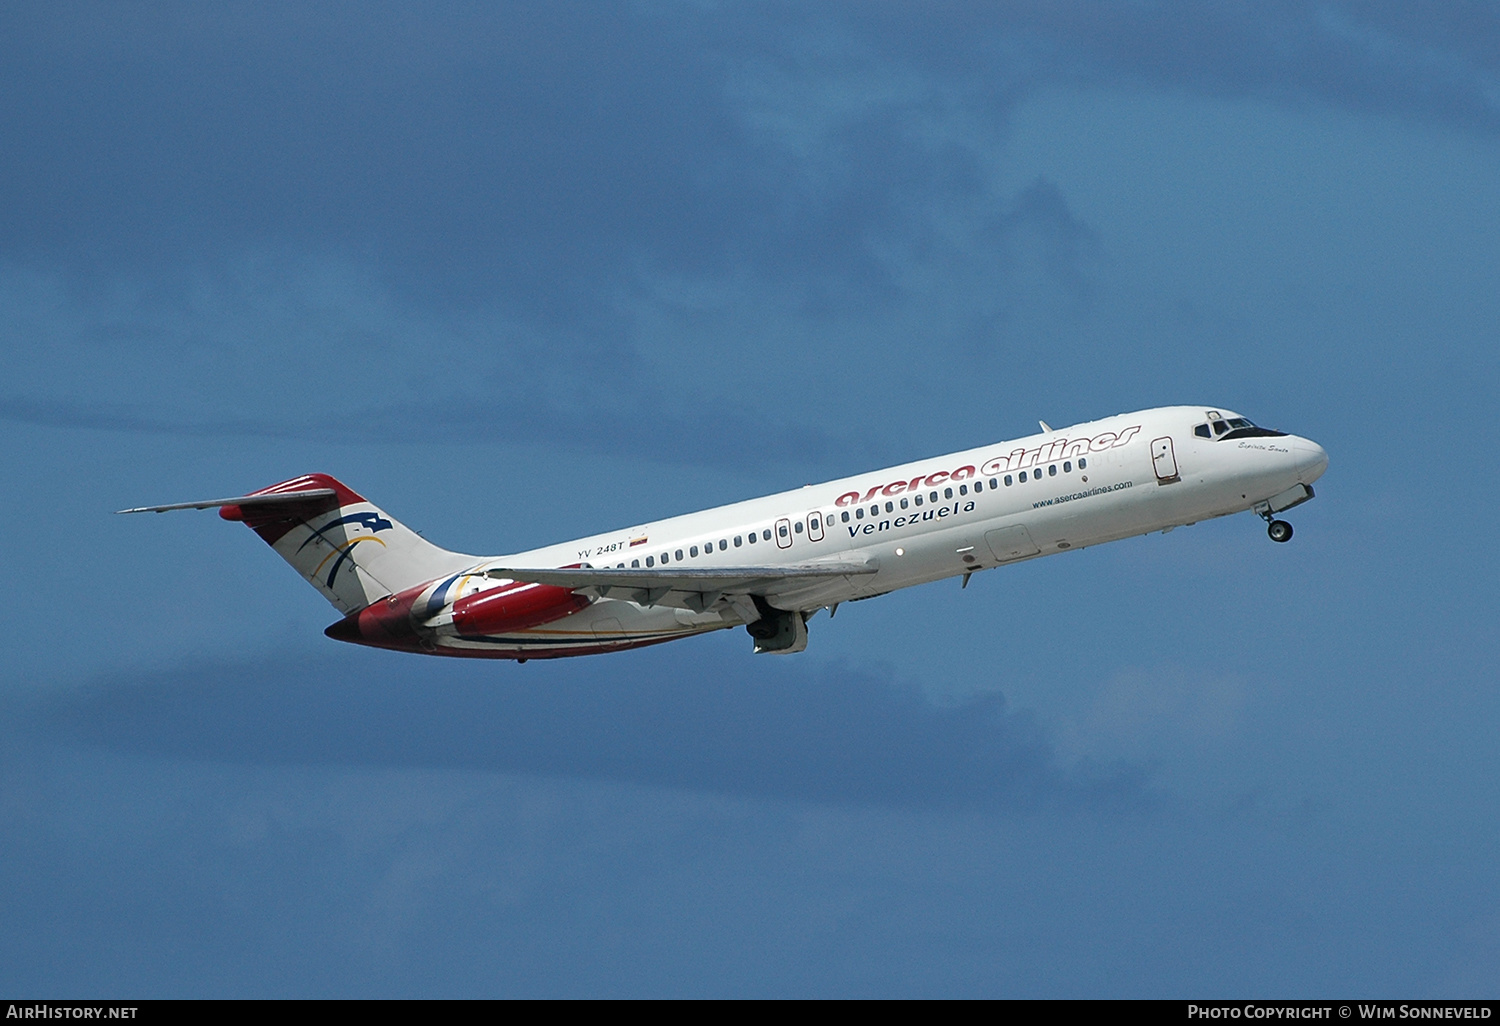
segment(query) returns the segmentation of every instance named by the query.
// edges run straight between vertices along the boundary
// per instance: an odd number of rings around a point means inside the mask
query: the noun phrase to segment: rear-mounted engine
[[[556,621],[587,607],[591,600],[564,587],[524,583],[514,583],[459,599],[453,605],[453,622],[460,635],[493,635],[510,633]]]

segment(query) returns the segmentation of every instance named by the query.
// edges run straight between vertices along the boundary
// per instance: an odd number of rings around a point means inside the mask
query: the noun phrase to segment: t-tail
[[[329,475],[308,474],[242,496],[124,510],[120,513],[217,508],[222,518],[247,524],[342,613],[347,614],[364,608],[377,600],[475,565],[478,557],[452,552],[432,544]]]

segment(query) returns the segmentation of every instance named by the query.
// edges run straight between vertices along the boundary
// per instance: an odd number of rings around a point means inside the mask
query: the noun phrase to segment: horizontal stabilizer
[[[170,511],[189,509],[205,509],[228,506],[241,506],[266,507],[284,505],[302,504],[318,500],[335,498],[338,493],[332,488],[317,488],[281,493],[247,495],[234,497],[116,510],[116,514],[124,514],[148,512],[160,513]]]

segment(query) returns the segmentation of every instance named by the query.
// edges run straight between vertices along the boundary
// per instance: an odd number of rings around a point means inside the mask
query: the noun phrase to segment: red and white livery
[[[1270,538],[1284,543],[1293,530],[1274,515],[1309,499],[1329,460],[1322,447],[1307,439],[1263,428],[1227,410],[1170,406],[1128,414],[1009,441],[510,555],[479,558],[434,546],[331,476],[313,473],[237,497],[121,510],[125,513],[211,508],[252,528],[344,615],[324,632],[338,640],[417,653],[521,660],[590,654],[632,648],[730,627],[746,626],[758,652],[792,653],[807,647],[807,622],[817,611],[902,588],[979,571],[1252,509],[1269,523]]]

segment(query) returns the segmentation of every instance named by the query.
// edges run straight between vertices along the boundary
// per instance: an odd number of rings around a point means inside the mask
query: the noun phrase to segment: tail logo
[[[337,554],[337,558],[333,563],[326,582],[326,586],[331,589],[339,571],[345,561],[351,560],[353,547],[362,542],[375,542],[385,548],[385,543],[379,539],[367,536],[354,539],[342,546],[337,547],[334,552],[329,553],[314,571],[314,575],[321,573],[323,566]]]
[[[308,546],[324,540],[327,533],[345,525],[354,524],[367,530],[371,534],[355,538],[335,547],[319,564],[312,574],[314,578],[320,576],[325,565],[332,561],[325,584],[331,590],[345,561],[352,561],[352,549],[362,542],[374,541],[384,547],[386,542],[372,536],[379,532],[391,529],[394,523],[383,517],[376,510],[346,514],[335,519],[310,534],[297,549],[299,553]]]
[[[357,523],[373,534],[393,527],[392,521],[384,518],[376,511],[347,514],[329,523],[311,534],[298,548],[299,552],[308,545],[321,539],[325,533],[337,527],[352,523]]]

